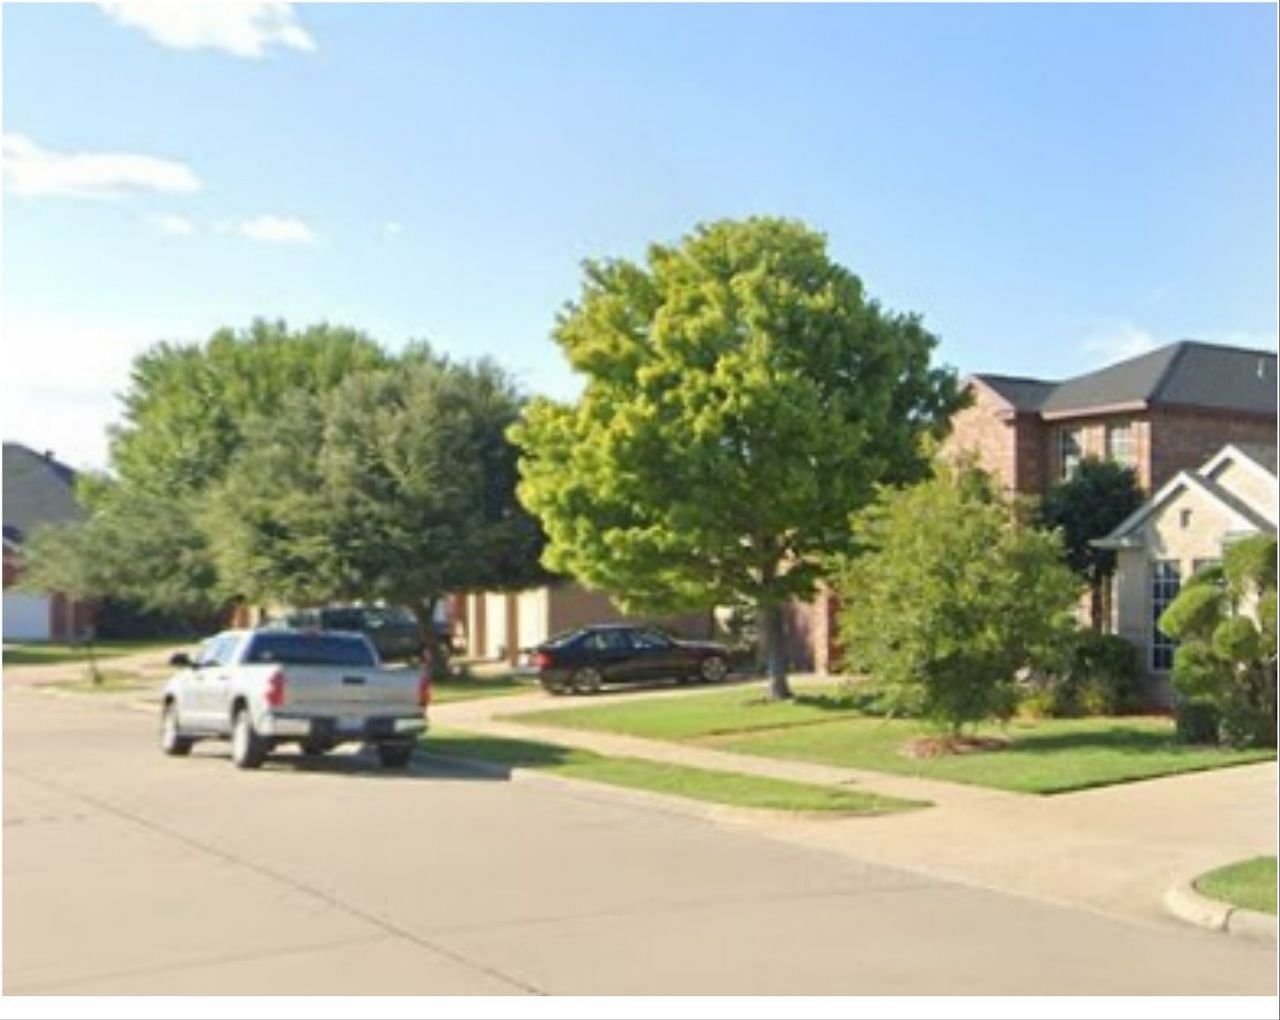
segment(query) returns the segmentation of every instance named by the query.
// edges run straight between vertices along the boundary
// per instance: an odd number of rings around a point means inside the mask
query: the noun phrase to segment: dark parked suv
[[[361,632],[367,636],[383,661],[409,660],[420,661],[424,648],[423,635],[417,619],[409,609],[397,607],[366,607],[354,606],[298,610],[287,614],[282,622],[291,628]]]
[[[712,643],[680,641],[653,627],[629,625],[593,625],[562,633],[525,652],[522,662],[524,670],[536,673],[545,689],[556,694],[568,692],[593,693],[606,683],[644,682],[657,679],[720,681],[727,676],[728,651],[724,646]]]

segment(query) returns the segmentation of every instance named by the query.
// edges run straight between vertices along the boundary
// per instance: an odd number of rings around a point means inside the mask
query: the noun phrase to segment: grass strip
[[[740,807],[790,811],[807,811],[855,814],[881,814],[925,807],[927,803],[883,796],[867,792],[625,757],[606,757],[593,752],[548,743],[454,731],[433,731],[424,740],[424,749],[434,755],[455,759],[484,761],[509,767],[530,769],[550,774]]]
[[[1273,915],[1277,915],[1277,858],[1273,856],[1261,856],[1222,867],[1199,877],[1194,884],[1196,889],[1205,896],[1237,907]]]

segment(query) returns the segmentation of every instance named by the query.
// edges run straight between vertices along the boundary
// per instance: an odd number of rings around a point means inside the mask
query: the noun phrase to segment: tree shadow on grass
[[[1079,751],[1099,750],[1136,755],[1165,754],[1208,754],[1216,752],[1224,754],[1232,753],[1230,749],[1210,745],[1177,743],[1172,733],[1127,729],[1083,730],[1078,732],[1030,733],[1016,735],[1009,749],[1025,754],[1061,754]]]

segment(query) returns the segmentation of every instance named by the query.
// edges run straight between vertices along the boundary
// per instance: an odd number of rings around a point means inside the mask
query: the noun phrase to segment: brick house
[[[65,641],[85,635],[92,627],[93,607],[89,604],[75,601],[58,592],[31,592],[15,590],[22,572],[22,547],[26,538],[36,525],[64,523],[79,520],[84,515],[74,496],[75,471],[58,461],[49,452],[39,453],[20,444],[5,442],[3,446],[3,637],[5,641]]]
[[[1036,496],[1070,475],[1081,459],[1090,456],[1132,465],[1145,491],[1157,490],[1180,471],[1196,467],[1228,442],[1274,444],[1277,419],[1277,354],[1183,340],[1087,374],[1060,381],[977,373],[965,381],[974,402],[955,416],[943,454],[969,451],[1011,491]]]
[[[1277,420],[1277,354],[1187,340],[1066,380],[1049,380],[984,373],[970,376],[964,382],[972,403],[954,416],[942,452],[945,457],[969,452],[1011,492],[1038,497],[1070,474],[1084,457],[1108,459],[1132,466],[1144,491],[1153,493],[1181,472],[1195,469],[1227,444],[1275,445]],[[825,673],[838,669],[837,597],[824,587],[812,603],[791,606],[791,660],[795,667]]]

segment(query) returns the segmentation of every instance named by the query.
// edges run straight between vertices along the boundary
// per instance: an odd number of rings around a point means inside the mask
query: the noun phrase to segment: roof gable
[[[986,373],[972,376],[1019,412],[1039,411],[1045,399],[1052,393],[1058,382],[1024,377],[1017,377]]]
[[[1183,489],[1193,488],[1201,492],[1228,511],[1246,528],[1269,534],[1276,534],[1276,522],[1270,519],[1265,511],[1252,504],[1239,493],[1229,490],[1209,476],[1210,471],[1233,457],[1241,460],[1237,447],[1229,444],[1216,454],[1198,471],[1181,471],[1145,503],[1106,536],[1091,543],[1100,548],[1119,548],[1129,544],[1129,537],[1149,519],[1175,498]],[[1255,463],[1248,457],[1248,463]]]
[[[38,524],[67,522],[83,519],[83,512],[75,499],[74,486],[76,474],[72,469],[49,456],[40,454],[18,443],[3,443],[3,522],[5,537],[11,543],[18,543]]]

